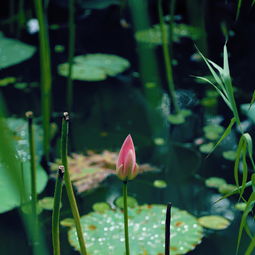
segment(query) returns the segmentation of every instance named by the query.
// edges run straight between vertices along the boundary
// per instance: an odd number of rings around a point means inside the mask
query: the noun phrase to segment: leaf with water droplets
[[[123,212],[118,209],[116,210],[108,210],[102,213],[93,212],[81,217],[82,230],[83,230],[88,252],[91,255],[113,255],[123,255],[125,250],[123,220]],[[166,205],[144,205],[133,208],[129,208],[129,225],[130,239],[130,246],[134,255],[146,254],[147,255],[164,254],[165,212],[166,214]],[[202,232],[203,228],[198,224],[197,219],[186,211],[180,210],[176,208],[172,208],[171,233],[171,255],[177,255],[185,254],[195,248],[201,241],[203,235]],[[79,250],[79,244],[75,228],[73,226],[68,233],[69,240],[72,246],[74,246],[76,250]]]

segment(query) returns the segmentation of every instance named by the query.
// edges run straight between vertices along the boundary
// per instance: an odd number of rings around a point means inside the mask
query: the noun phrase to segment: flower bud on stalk
[[[125,140],[122,146],[117,160],[116,169],[117,175],[122,181],[126,181],[131,180],[135,178],[139,172],[138,166],[136,162],[136,157],[135,150],[133,142],[131,135],[128,135]]]

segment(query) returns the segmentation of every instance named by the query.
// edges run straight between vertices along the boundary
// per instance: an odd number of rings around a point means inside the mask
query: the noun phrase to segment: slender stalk
[[[32,200],[31,203],[32,207],[32,211],[33,215],[36,215],[37,194],[36,191],[36,169],[35,150],[34,132],[33,123],[33,113],[30,111],[26,113],[26,116],[28,120],[28,129],[29,139],[30,157],[30,164],[31,182],[31,196]]]
[[[41,98],[42,106],[43,124],[44,138],[43,143],[45,156],[48,161],[49,156],[50,144],[50,126],[51,104],[51,80],[52,82],[51,73],[51,69],[50,50],[48,34],[46,27],[46,21],[44,16],[44,12],[42,4],[42,0],[34,0],[34,4],[37,18],[39,23],[39,28],[40,60],[40,64],[41,86]]]
[[[170,203],[168,203],[166,212],[165,229],[165,255],[170,255],[170,232],[171,216],[171,210],[172,204]]]
[[[68,69],[67,88],[67,108],[70,113],[72,109],[73,97],[73,81],[72,76],[73,66],[73,62],[75,47],[75,15],[74,17],[75,11],[75,0],[69,0],[69,38],[68,61],[69,65]]]
[[[128,215],[127,198],[127,181],[124,181],[123,184],[123,192],[124,208],[124,223],[125,239],[125,244],[126,254],[124,255],[129,255],[130,253],[129,242],[128,225]]]
[[[56,182],[54,196],[54,204],[52,218],[52,239],[53,249],[54,255],[60,255],[60,246],[59,231],[59,227],[60,209],[62,193],[62,187],[64,172],[64,166],[59,166],[58,175]]]
[[[170,51],[172,54],[173,56],[173,42],[174,26],[174,17],[176,4],[176,0],[171,0],[170,9],[170,13],[169,30],[169,37]]]
[[[80,221],[80,217],[74,193],[72,186],[68,169],[68,162],[67,158],[68,146],[68,136],[69,120],[69,116],[67,112],[65,112],[63,116],[62,123],[61,145],[61,151],[62,163],[65,169],[65,173],[64,178],[66,188],[68,197],[75,223],[80,247],[80,251],[82,255],[87,255],[86,247],[85,242],[83,235]]]
[[[31,207],[32,211],[33,227],[34,231],[33,240],[33,246],[37,245],[38,240],[37,235],[38,227],[37,208],[37,194],[36,189],[37,191],[36,175],[37,175],[36,171],[36,167],[35,148],[34,129],[33,124],[33,112],[30,111],[25,113],[28,121],[28,129],[29,139],[30,159],[30,165],[31,185]]]
[[[171,55],[169,49],[168,40],[167,36],[166,27],[163,19],[162,0],[158,0],[158,11],[159,15],[161,32],[162,40],[163,55],[164,57],[165,66],[167,78],[168,88],[170,96],[172,100],[175,112],[177,113],[180,111],[176,98],[174,81],[173,76],[173,71],[171,61]]]

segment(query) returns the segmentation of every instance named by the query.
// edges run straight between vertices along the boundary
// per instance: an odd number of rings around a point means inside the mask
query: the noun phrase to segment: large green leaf
[[[165,213],[166,211],[166,206],[162,205],[145,205],[134,208],[129,208],[129,223],[130,241],[131,253],[134,255],[147,255],[164,254]],[[82,227],[87,245],[88,253],[91,255],[101,254],[108,255],[123,255],[125,251],[123,221],[123,212],[120,210],[108,210],[103,213],[93,212],[82,217],[81,220]],[[203,228],[198,224],[197,219],[186,211],[183,211],[176,208],[172,208],[171,231],[171,255],[177,255],[185,254],[195,248],[201,241],[203,235],[202,232]],[[71,228],[69,232],[69,241],[78,251],[79,245],[75,228]]]
[[[122,72],[129,68],[130,64],[129,61],[121,57],[114,55],[96,53],[98,54],[91,54],[78,56],[74,57],[72,77],[74,80],[89,81],[101,81],[107,79],[108,76],[116,76],[117,74]],[[58,71],[60,75],[67,77],[68,73],[69,63],[63,63],[58,66]]]
[[[7,121],[7,125],[11,131],[12,132],[15,143],[15,147],[18,155],[20,159],[24,162],[29,160],[30,158],[29,146],[28,137],[28,130],[27,123],[28,122],[23,119],[15,118],[8,118]],[[38,163],[41,159],[43,152],[42,144],[43,134],[42,130],[39,126],[35,125],[34,126],[35,132],[36,158]]]
[[[24,61],[33,56],[34,53],[36,49],[35,47],[16,40],[4,37],[2,33],[0,31],[0,68],[6,68],[17,64]]]
[[[30,159],[28,139],[27,122],[22,119],[9,118],[5,121],[12,134],[16,151],[16,156],[20,162],[20,168],[22,179],[22,184],[24,184],[24,192],[25,196],[21,197],[21,195],[18,190],[13,188],[13,181],[6,175],[6,171],[12,171],[5,168],[8,167],[0,162],[0,213],[8,211],[24,203],[28,202],[30,196],[31,186],[30,164],[29,157]],[[37,192],[39,193],[43,191],[47,183],[48,178],[45,171],[39,164],[40,159],[42,154],[41,137],[42,131],[38,126],[35,126],[36,134],[35,138],[36,142],[37,156]]]

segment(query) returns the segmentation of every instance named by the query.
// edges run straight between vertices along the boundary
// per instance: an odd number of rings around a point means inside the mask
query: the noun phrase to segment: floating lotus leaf
[[[211,229],[217,230],[221,230],[225,229],[230,225],[230,221],[227,219],[223,217],[215,215],[212,215],[208,216],[200,217],[198,220],[199,224],[200,224],[204,227]]]
[[[167,183],[163,180],[156,180],[153,182],[153,186],[157,188],[166,188],[167,187]]]
[[[129,221],[130,243],[131,250],[133,255],[149,255],[164,254],[165,215],[166,210],[166,206],[162,205],[144,205],[131,209],[129,207]],[[82,227],[87,246],[88,254],[93,255],[123,255],[125,252],[124,233],[123,224],[123,212],[120,210],[108,210],[102,213],[93,212],[82,217],[81,220]],[[186,211],[183,211],[176,208],[172,208],[171,233],[171,255],[177,255],[185,254],[195,248],[201,241],[203,235],[202,232],[203,228],[198,224],[197,219]],[[75,228],[71,228],[68,234],[71,245],[75,247],[76,250],[79,250],[79,244]]]
[[[80,193],[85,191],[97,188],[102,181],[106,179],[110,175],[115,174],[116,163],[118,155],[118,153],[105,150],[103,152],[98,154],[91,151],[87,151],[87,155],[79,154],[74,154],[68,159],[70,176],[73,183],[77,189]],[[148,164],[139,164],[139,168],[140,172],[157,170]],[[52,170],[58,170],[58,165],[62,162],[56,161],[57,162],[51,166]]]
[[[203,144],[199,146],[199,148],[200,152],[205,153],[209,153],[213,150],[214,146],[214,144],[212,143],[206,143],[208,144]]]
[[[205,183],[207,187],[214,188],[219,188],[223,185],[227,184],[225,180],[225,179],[217,177],[211,177],[207,179],[206,179]]]
[[[191,111],[186,109],[182,109],[179,113],[175,114],[170,114],[168,117],[168,121],[172,124],[178,125],[179,124],[183,124],[188,116],[189,116],[193,113]]]
[[[236,151],[230,150],[228,151],[224,151],[222,154],[225,159],[231,161],[235,161],[237,155]]]
[[[105,211],[110,209],[110,205],[107,203],[103,202],[99,202],[92,205],[94,206],[92,207],[95,212],[97,212],[101,213],[105,212]]]
[[[161,31],[160,26],[161,25],[157,24],[152,27],[148,29],[138,31],[135,33],[135,37],[137,41],[154,45],[160,45],[162,44]],[[200,38],[201,37],[201,33],[199,29],[185,24],[180,24],[174,23],[173,36],[173,41],[176,42],[180,42],[181,37],[187,37],[193,39],[191,40],[196,40]],[[165,24],[165,29],[168,35],[169,31],[169,25]]]
[[[114,55],[96,53],[98,54],[90,54],[78,56],[74,57],[74,61],[73,68],[72,77],[74,80],[89,81],[101,81],[107,79],[108,76],[115,76],[120,73],[124,71],[130,67],[129,61],[121,57]],[[58,66],[58,71],[60,75],[67,77],[68,75],[69,63],[63,63]]]
[[[53,210],[54,204],[54,197],[45,197],[43,198],[38,201],[38,205],[41,209],[48,210]]]
[[[20,63],[26,60],[31,57],[32,57],[35,52],[36,48],[35,47],[16,40],[4,37],[2,33],[0,31],[0,68],[6,68]]]
[[[131,208],[135,208],[138,204],[137,200],[135,198],[128,196],[127,197],[127,206]],[[116,206],[122,209],[124,208],[124,199],[122,195],[121,197],[117,198],[115,202]]]

